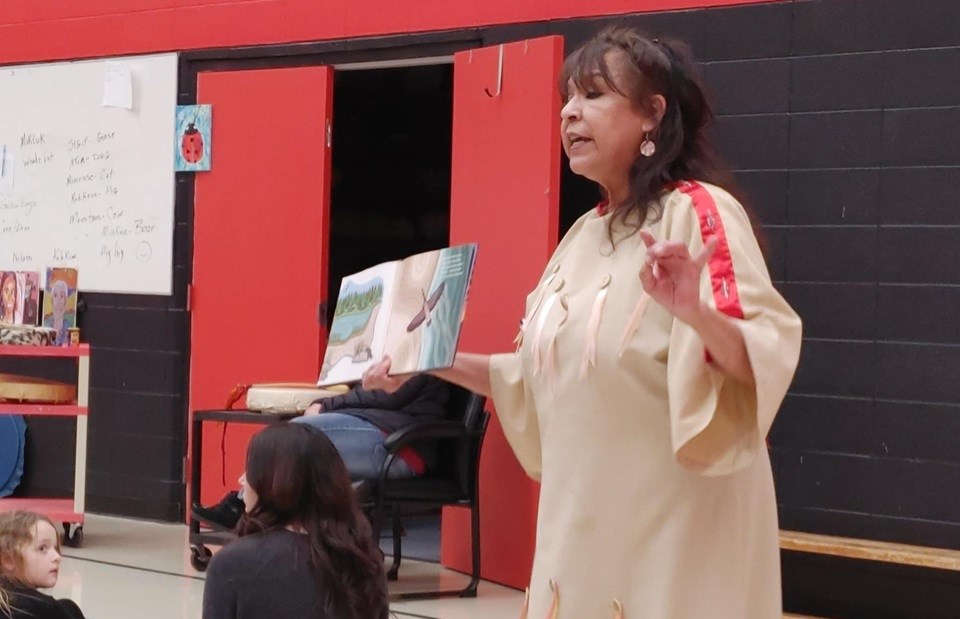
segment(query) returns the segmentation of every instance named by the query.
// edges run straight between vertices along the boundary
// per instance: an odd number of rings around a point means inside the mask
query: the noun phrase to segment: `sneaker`
[[[192,505],[192,516],[196,519],[226,529],[234,529],[245,511],[245,505],[238,492],[230,492],[220,502],[210,507],[206,507],[196,503]]]

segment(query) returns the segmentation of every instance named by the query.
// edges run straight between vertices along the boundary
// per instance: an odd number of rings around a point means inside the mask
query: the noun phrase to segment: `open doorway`
[[[329,299],[336,299],[342,277],[382,262],[447,246],[449,241],[452,120],[452,64],[380,69],[339,71],[335,74],[332,149],[332,176],[330,228]]]
[[[450,223],[450,190],[453,100],[453,64],[350,70],[339,70],[335,73],[332,146],[332,180],[330,214],[329,288],[327,298],[335,301],[343,277],[382,262],[448,246]],[[439,562],[440,519],[439,511],[404,519],[404,557]],[[386,554],[393,551],[388,536],[381,541]],[[327,327],[333,321],[333,302],[327,310]]]

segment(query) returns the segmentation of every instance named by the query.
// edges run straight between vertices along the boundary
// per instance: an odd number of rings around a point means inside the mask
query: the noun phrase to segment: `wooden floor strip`
[[[916,546],[869,540],[838,537],[791,531],[780,531],[780,549],[849,558],[955,571],[960,571],[960,551],[955,550]]]

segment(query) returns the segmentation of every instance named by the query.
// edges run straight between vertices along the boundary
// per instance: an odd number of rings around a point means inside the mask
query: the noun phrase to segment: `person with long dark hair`
[[[389,616],[382,554],[373,539],[371,527],[363,515],[352,490],[347,470],[329,438],[300,424],[282,424],[266,428],[252,439],[247,452],[246,471],[240,480],[246,511],[237,527],[240,538],[214,555],[207,572],[203,604],[203,619],[264,619],[274,617],[306,619],[384,619]]]
[[[777,514],[771,468],[764,440],[796,369],[801,341],[801,320],[772,285],[752,221],[705,133],[713,116],[691,52],[681,42],[652,39],[619,26],[602,31],[567,58],[561,73],[561,139],[573,172],[599,183],[606,200],[580,218],[561,241],[527,303],[515,353],[493,355],[459,354],[453,367],[436,375],[492,397],[507,439],[527,473],[541,481],[535,560],[523,616],[532,619],[705,619],[780,619],[781,611]],[[390,377],[388,357],[368,370],[363,383],[368,388],[397,389],[404,377]]]

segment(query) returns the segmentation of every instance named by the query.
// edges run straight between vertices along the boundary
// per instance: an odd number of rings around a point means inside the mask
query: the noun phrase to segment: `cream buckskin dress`
[[[536,289],[529,295],[516,353],[492,356],[490,374],[495,405],[509,443],[528,474],[541,482],[535,558],[525,613],[529,619],[781,619],[781,601],[776,500],[765,438],[795,372],[801,341],[801,320],[775,289],[742,205],[725,191],[705,183],[683,182],[662,198],[663,218],[647,227],[658,239],[683,240],[694,255],[703,245],[705,235],[716,235],[720,243],[701,277],[702,297],[738,320],[756,379],[755,390],[732,380],[711,363],[698,334],[644,294],[639,277],[647,249],[638,235],[615,229],[619,242],[613,252],[607,234],[608,215],[596,208],[579,219],[560,243]]]

